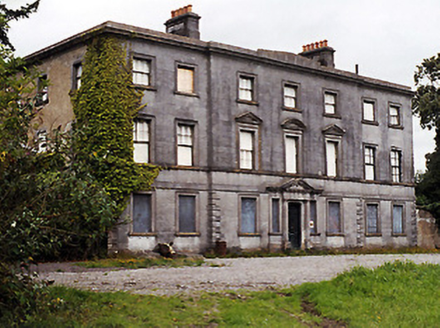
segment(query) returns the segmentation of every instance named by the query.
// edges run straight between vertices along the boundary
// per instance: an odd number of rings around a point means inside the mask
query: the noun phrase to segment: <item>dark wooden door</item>
[[[301,204],[297,203],[288,203],[288,209],[289,239],[292,248],[300,248],[301,246]]]

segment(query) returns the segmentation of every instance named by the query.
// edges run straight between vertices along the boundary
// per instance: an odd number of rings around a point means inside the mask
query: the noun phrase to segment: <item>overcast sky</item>
[[[237,0],[42,0],[38,12],[23,20],[11,23],[10,37],[17,50],[17,55],[24,56],[108,20],[119,22],[161,31],[165,30],[163,23],[170,18],[170,11],[189,4],[193,4],[193,11],[202,16],[200,23],[201,39],[207,41],[215,41],[251,49],[260,48],[287,51],[298,53],[302,51],[302,45],[325,39],[329,40],[329,45],[336,50],[335,56],[336,68],[354,72],[355,63],[359,65],[360,74],[413,87],[413,74],[416,66],[425,58],[433,56],[440,51],[440,1],[436,0]],[[415,170],[424,169],[425,163],[424,155],[434,149],[433,133],[421,130],[416,119],[414,125]],[[13,9],[33,0],[0,0]]]

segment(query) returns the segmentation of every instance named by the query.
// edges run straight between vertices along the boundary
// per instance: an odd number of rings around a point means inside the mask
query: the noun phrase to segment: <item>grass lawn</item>
[[[57,287],[50,288],[48,294],[42,301],[41,311],[29,319],[27,327],[81,327],[85,326],[114,327],[143,327],[147,326],[162,327],[219,325],[224,326],[248,326],[289,327],[315,326],[386,327],[438,327],[440,323],[440,266],[396,262],[392,264],[387,264],[375,270],[360,268],[356,268],[330,281],[318,283],[309,283],[288,289],[259,292],[242,292],[202,293],[164,297],[123,293],[97,293]]]

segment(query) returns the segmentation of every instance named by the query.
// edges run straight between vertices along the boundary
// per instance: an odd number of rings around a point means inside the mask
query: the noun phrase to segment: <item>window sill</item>
[[[321,236],[321,233],[310,233],[310,236]]]
[[[180,237],[199,237],[201,234],[198,232],[187,233],[181,232],[177,232],[176,231],[175,236]]]
[[[282,236],[282,232],[271,232],[270,231],[269,236]]]
[[[250,105],[257,106],[259,106],[259,103],[256,101],[251,101],[239,99],[237,99],[236,102],[239,103]]]
[[[402,130],[404,129],[404,127],[400,125],[390,125],[389,123],[388,127],[390,128]]]
[[[345,237],[345,234],[343,233],[334,233],[326,232],[326,236],[331,237]]]
[[[157,236],[157,233],[156,232],[140,233],[135,233],[133,232],[129,234],[130,238],[131,236],[142,237],[153,237]]]
[[[392,237],[405,237],[408,235],[406,233],[402,233],[398,234],[399,233],[394,233],[393,232]]]
[[[365,236],[368,237],[382,237],[382,233],[366,233]]]
[[[301,109],[290,107],[282,106],[281,108],[282,110],[294,112],[301,113],[304,111]]]
[[[238,233],[238,236],[241,237],[261,237],[261,234],[259,233],[243,233],[242,232]]]
[[[137,89],[151,91],[157,91],[157,88],[152,86],[139,84],[134,84],[134,87]]]
[[[379,126],[379,123],[376,121],[368,121],[363,119],[362,118],[361,123],[370,125]]]
[[[177,95],[192,97],[199,98],[199,95],[195,93],[191,93],[178,91],[174,91],[174,94]]]
[[[325,113],[322,115],[325,117],[337,119],[341,119],[341,116],[337,114],[333,114]]]

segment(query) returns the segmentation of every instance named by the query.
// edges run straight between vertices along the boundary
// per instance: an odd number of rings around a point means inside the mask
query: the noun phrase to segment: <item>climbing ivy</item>
[[[148,189],[159,173],[159,167],[148,164],[136,164],[133,159],[133,120],[141,108],[142,93],[132,85],[131,63],[127,59],[127,51],[121,41],[115,37],[109,36],[101,36],[96,38],[89,44],[84,58],[80,89],[72,97],[73,109],[76,119],[73,129],[79,131],[75,145],[79,160],[88,162],[92,169],[96,178],[104,187],[106,191],[117,204],[115,220],[121,215],[127,204],[129,195],[134,191]]]

